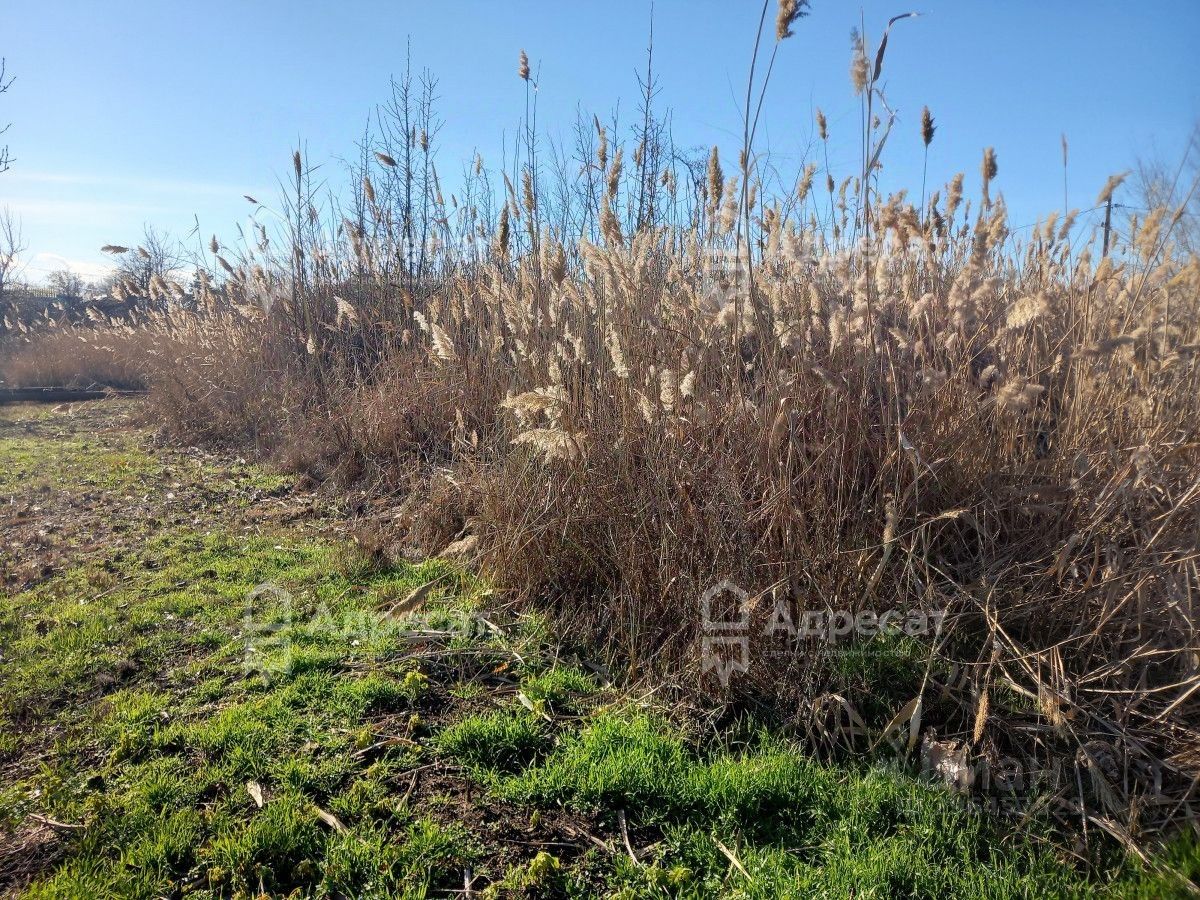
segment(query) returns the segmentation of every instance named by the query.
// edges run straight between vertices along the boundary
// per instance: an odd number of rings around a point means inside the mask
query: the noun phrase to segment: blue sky
[[[374,105],[387,97],[389,75],[402,71],[409,37],[416,66],[427,66],[438,76],[444,126],[438,160],[446,180],[478,149],[489,165],[499,166],[502,134],[511,135],[524,110],[524,92],[515,72],[518,51],[525,47],[540,78],[539,122],[568,140],[576,106],[605,118],[618,102],[628,123],[637,104],[636,72],[644,68],[649,0],[584,2],[309,2],[305,0],[158,0],[0,0],[0,50],[17,82],[0,100],[0,122],[13,122],[6,139],[17,162],[0,180],[0,205],[9,205],[23,221],[28,279],[68,264],[88,274],[104,263],[101,244],[135,242],[147,222],[184,237],[198,216],[203,233],[229,234],[250,210],[242,194],[271,198],[299,140],[316,162],[349,155]],[[923,14],[895,25],[884,71],[890,101],[900,117],[884,158],[884,187],[920,189],[919,111],[928,103],[939,125],[930,156],[931,185],[963,169],[975,181],[982,147],[994,144],[1013,226],[1021,226],[1062,205],[1061,133],[1070,143],[1070,204],[1087,209],[1106,177],[1154,149],[1177,160],[1200,109],[1199,0],[1151,0],[1139,4],[1066,0],[894,0],[859,4],[817,0],[780,53],[759,132],[779,168],[799,167],[813,143],[812,111],[821,106],[829,117],[834,174],[850,174],[857,164],[858,102],[848,81],[849,31],[862,18],[873,43],[889,16],[912,9]],[[658,0],[655,9],[655,61],[678,144],[733,147],[740,127],[738,109],[760,5],[752,2]]]

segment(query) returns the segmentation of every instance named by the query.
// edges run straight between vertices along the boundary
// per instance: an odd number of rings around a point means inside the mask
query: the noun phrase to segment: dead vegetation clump
[[[110,331],[98,332],[85,328],[70,328],[36,335],[32,338],[12,336],[0,341],[0,383],[7,387],[58,387],[88,389],[98,387],[120,390],[141,390],[146,384],[144,365],[155,339],[149,333],[117,335]]]

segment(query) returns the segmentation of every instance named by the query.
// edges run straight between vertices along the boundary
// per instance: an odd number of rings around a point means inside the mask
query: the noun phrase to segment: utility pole
[[[1112,197],[1111,192],[1106,201],[1106,210],[1104,223],[1102,256],[1106,257],[1109,251],[1111,227]]]

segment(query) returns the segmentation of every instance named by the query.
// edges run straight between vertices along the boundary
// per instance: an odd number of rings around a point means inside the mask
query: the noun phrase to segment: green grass
[[[159,471],[159,464],[152,456],[136,448],[111,446],[89,437],[53,438],[24,436],[19,438],[0,438],[0,458],[5,464],[0,470],[0,493],[33,489],[83,491],[91,489],[126,490],[136,487],[148,476]]]
[[[578,669],[566,666],[555,666],[530,675],[522,681],[522,691],[533,703],[561,710],[575,709],[578,700],[589,696],[597,691],[597,685],[593,679]]]
[[[447,753],[466,765],[476,768],[500,772],[514,771],[530,764],[550,747],[549,735],[541,720],[522,709],[518,711],[498,711],[469,717],[445,730],[439,735],[438,744]]]
[[[430,682],[408,657],[405,639],[374,612],[381,600],[450,573],[441,563],[377,571],[365,582],[346,572],[339,547],[268,538],[184,533],[165,536],[116,564],[81,567],[13,599],[4,611],[5,656],[0,665],[4,734],[19,734],[3,752],[15,759],[46,760],[0,794],[0,824],[15,828],[32,812],[86,827],[65,864],[31,890],[31,896],[162,896],[186,884],[202,896],[254,890],[342,893],[374,885],[387,896],[434,886],[443,861],[467,854],[462,834],[424,820],[399,804],[393,778],[421,754],[403,741],[371,755],[359,753],[384,735],[406,731]],[[321,809],[348,823],[341,834],[320,819]],[[246,782],[260,783],[267,802],[258,810]],[[255,587],[267,581],[280,587],[249,601]],[[367,854],[364,844],[387,848]]]
[[[1145,873],[1132,864],[1115,863],[1107,874],[1116,881],[1107,889],[1086,880],[1034,833],[1012,833],[939,787],[925,783],[893,766],[836,767],[821,765],[778,738],[761,733],[747,746],[703,752],[688,744],[666,722],[639,712],[601,712],[580,728],[563,730],[552,753],[544,753],[552,738],[522,709],[476,716],[443,733],[442,748],[475,769],[498,797],[540,808],[564,806],[602,815],[624,810],[630,823],[659,829],[663,841],[641,866],[617,857],[606,877],[619,897],[895,897],[1182,896],[1178,879]],[[1197,866],[1195,844],[1176,848],[1176,867]],[[744,873],[731,863],[718,841],[737,858]],[[515,771],[511,761],[519,757],[530,763]]]

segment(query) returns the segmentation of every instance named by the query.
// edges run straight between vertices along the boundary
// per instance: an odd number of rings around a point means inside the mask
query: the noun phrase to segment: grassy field
[[[1094,835],[1090,876],[1034,817],[1018,830],[884,755],[842,766],[819,764],[784,732],[744,717],[717,722],[669,705],[638,685],[616,684],[586,659],[564,656],[544,620],[494,612],[488,587],[445,561],[384,563],[337,536],[329,521],[275,477],[218,457],[185,467],[181,452],[152,447],[147,433],[93,406],[83,420],[96,432],[59,440],[45,436],[68,423],[67,413],[8,409],[0,470],[19,463],[25,477],[3,483],[5,500],[53,489],[71,498],[103,484],[114,507],[133,489],[161,490],[163,473],[181,502],[222,481],[229,493],[184,522],[131,525],[129,541],[103,549],[73,547],[66,564],[9,593],[0,612],[0,890],[28,897],[508,897],[886,897],[1183,896],[1181,879],[1128,859]],[[1200,858],[1194,845],[1179,844],[1172,865],[1196,876]],[[108,448],[83,471],[70,465],[74,453],[98,440]],[[266,522],[252,514],[272,502],[308,511]]]

